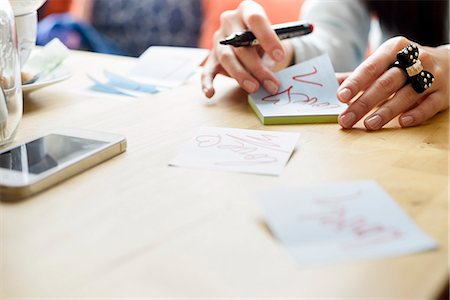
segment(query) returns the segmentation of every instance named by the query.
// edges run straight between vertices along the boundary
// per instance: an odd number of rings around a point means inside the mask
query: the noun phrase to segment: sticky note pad
[[[281,83],[279,91],[273,95],[269,94],[266,90],[262,88],[249,96],[248,102],[256,114],[263,124],[289,124],[312,123],[328,123],[337,122],[338,115],[346,109],[347,105],[340,102],[336,97],[336,92],[338,87],[338,83],[330,60],[326,54],[290,67],[275,74]]]

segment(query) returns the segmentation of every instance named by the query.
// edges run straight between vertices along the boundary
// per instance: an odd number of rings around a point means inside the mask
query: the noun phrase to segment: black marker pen
[[[289,23],[285,23],[279,24],[272,26],[272,28],[280,39],[281,40],[301,36],[311,33],[313,30],[313,25],[309,23],[303,22],[291,22]],[[236,47],[248,46],[252,46],[259,45],[259,42],[251,31],[245,31],[232,34],[224,40],[220,41],[220,44],[225,45],[230,45]]]

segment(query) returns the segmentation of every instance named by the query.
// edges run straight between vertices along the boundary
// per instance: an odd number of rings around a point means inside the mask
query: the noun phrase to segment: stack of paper
[[[135,81],[164,88],[173,88],[182,85],[195,71],[208,55],[209,51],[205,49],[194,48],[174,47],[152,46],[141,55],[137,63],[129,72],[127,76]]]
[[[328,55],[323,55],[318,57],[291,67],[281,71],[276,74],[281,84],[279,92],[273,95],[269,94],[266,90],[262,88],[255,93],[250,95],[248,102],[255,112],[263,124],[282,124],[305,123],[314,123],[337,122],[337,116],[346,109],[346,105],[341,103],[336,97],[336,93],[338,85],[332,65]]]
[[[160,91],[169,89],[180,86],[186,82],[190,76],[194,74],[198,67],[205,59],[210,51],[205,49],[180,47],[152,46],[141,55],[135,65],[127,72],[123,74],[119,74],[113,70],[104,70],[102,78],[90,75],[88,76],[95,84],[90,88],[97,91],[120,95],[133,97],[137,96],[136,92],[148,93],[152,94]]]

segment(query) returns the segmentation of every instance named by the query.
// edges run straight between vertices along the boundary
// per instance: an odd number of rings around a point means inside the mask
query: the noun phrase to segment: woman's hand
[[[214,46],[206,63],[203,69],[202,76],[202,87],[206,96],[210,98],[214,95],[213,80],[218,73],[222,73],[235,79],[243,89],[249,93],[256,92],[261,85],[270,93],[275,94],[278,90],[279,86],[279,82],[272,71],[287,66],[292,61],[293,51],[291,44],[287,43],[282,44],[273,30],[264,10],[260,5],[252,1],[246,0],[241,3],[237,9],[222,13],[220,29],[214,33]],[[243,47],[235,48],[231,46],[223,45],[218,43],[233,33],[245,30],[251,30],[259,41],[261,46],[251,47]]]
[[[351,104],[339,117],[339,123],[344,128],[350,128],[365,116],[364,125],[369,130],[377,130],[399,115],[399,122],[402,127],[409,127],[419,125],[432,117],[439,112],[449,107],[449,53],[447,49],[418,46],[419,50],[419,57],[425,70],[432,73],[435,79],[432,85],[421,94],[417,93],[408,82],[405,86],[407,79],[406,72],[397,67],[389,68],[396,59],[397,53],[412,42],[400,36],[389,40],[379,47],[376,51],[342,82],[337,93],[337,97],[342,102]],[[361,96],[350,103],[351,99],[363,91]]]

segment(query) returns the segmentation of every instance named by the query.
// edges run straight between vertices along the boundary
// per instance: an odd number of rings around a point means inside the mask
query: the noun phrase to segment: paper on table
[[[361,181],[321,184],[309,186],[271,189],[259,192],[258,195],[263,208],[267,223],[275,235],[299,263],[304,265],[330,263],[334,262],[394,256],[429,250],[436,248],[436,243],[418,228],[414,223],[375,181]]]
[[[179,155],[168,164],[172,166],[199,168],[214,170],[229,171],[260,174],[271,175],[279,175],[290,157],[299,138],[299,134],[295,133],[250,130],[227,128],[205,127],[197,130],[193,137]]]
[[[33,51],[30,57],[22,70],[33,75],[46,72],[46,73],[50,72],[63,63],[63,62],[69,55],[69,50],[58,38],[54,38],[42,48],[38,50]]]
[[[347,106],[339,101],[336,97],[336,93],[338,85],[332,65],[328,55],[323,55],[293,66],[279,72],[276,75],[281,84],[278,93],[272,95],[268,94],[266,90],[262,88],[249,96],[249,103],[255,111],[260,119],[265,124],[302,123],[327,122],[336,122],[338,116]]]
[[[157,93],[159,91],[156,87],[152,85],[148,85],[141,83],[136,82],[126,77],[107,70],[104,70],[104,74],[105,76],[108,80],[108,84],[121,88],[134,91],[146,93],[151,94]]]
[[[137,96],[126,89],[121,88],[113,85],[109,82],[103,82],[88,74],[87,76],[94,84],[88,88],[93,91],[112,94],[116,95],[129,97],[136,98]]]
[[[141,55],[137,63],[130,71],[127,76],[129,76],[135,80],[148,84],[159,87],[173,88],[181,85],[194,73],[196,69],[208,55],[209,51],[205,49],[180,47],[152,46]]]

